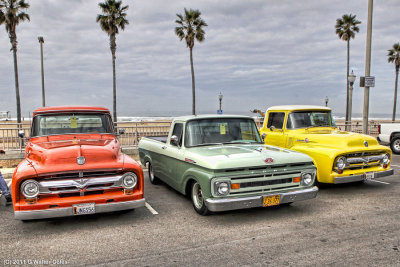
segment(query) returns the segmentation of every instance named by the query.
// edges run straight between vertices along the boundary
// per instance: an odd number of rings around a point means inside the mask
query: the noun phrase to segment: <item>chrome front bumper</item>
[[[41,210],[21,211],[15,211],[15,219],[22,220],[28,220],[50,218],[61,217],[74,216],[72,207],[65,208],[57,208]],[[114,202],[103,204],[95,204],[95,213],[102,213],[123,210],[133,209],[145,206],[145,199],[131,201],[121,202]]]
[[[364,174],[358,174],[360,175],[355,175],[339,177],[335,177],[335,184],[347,183],[360,181],[367,180],[366,175]],[[394,174],[394,170],[392,169],[391,169],[384,171],[374,172],[374,178],[370,179],[373,180],[377,178],[380,178],[392,175]]]
[[[295,202],[305,200],[311,199],[316,197],[318,191],[318,187],[306,188],[308,189],[295,190],[283,193],[270,194],[258,196],[237,198],[212,199],[208,199],[205,201],[208,209],[213,212],[225,211],[229,210],[244,209],[248,208],[261,207],[263,206],[263,197],[274,195],[280,195],[280,204]]]

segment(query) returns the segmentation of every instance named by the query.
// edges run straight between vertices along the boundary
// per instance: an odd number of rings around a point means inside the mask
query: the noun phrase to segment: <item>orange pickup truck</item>
[[[12,181],[12,194],[15,217],[16,219],[25,220],[80,215],[132,209],[144,206],[145,202],[143,191],[143,172],[138,163],[128,156],[122,153],[115,129],[108,109],[100,107],[69,107],[49,107],[39,108],[34,111],[30,137],[25,150],[25,159],[19,164],[14,173]],[[20,137],[24,136],[24,132],[19,132]]]

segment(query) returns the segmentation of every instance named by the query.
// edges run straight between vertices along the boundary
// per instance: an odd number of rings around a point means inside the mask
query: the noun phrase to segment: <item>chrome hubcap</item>
[[[197,209],[201,209],[203,207],[204,201],[201,188],[199,184],[196,182],[193,187],[192,193],[192,197],[193,201],[194,204]]]
[[[395,150],[400,150],[400,139],[396,139],[398,140],[395,140],[393,146]]]
[[[153,170],[151,164],[149,167],[149,177],[152,182],[154,179],[154,175]]]

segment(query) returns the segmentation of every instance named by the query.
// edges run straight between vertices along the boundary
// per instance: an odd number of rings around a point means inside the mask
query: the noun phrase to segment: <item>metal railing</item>
[[[142,122],[120,122],[116,124],[117,133],[121,128],[125,129],[125,133],[119,136],[120,143],[124,147],[137,147],[138,143],[143,136],[159,136],[168,135],[170,126],[172,121],[144,121]],[[20,124],[14,123],[0,123],[0,149],[7,150],[18,150],[22,151],[30,134],[30,123],[24,123]],[[371,121],[368,128],[369,134],[374,137],[378,137],[378,128],[379,122]],[[351,132],[362,133],[362,124],[358,122],[353,122],[351,125]],[[18,136],[18,132],[20,129],[24,130],[26,136],[22,142]],[[255,120],[257,127],[261,128],[263,125],[263,118],[256,118]],[[338,123],[337,126],[339,130],[345,130],[345,123]]]

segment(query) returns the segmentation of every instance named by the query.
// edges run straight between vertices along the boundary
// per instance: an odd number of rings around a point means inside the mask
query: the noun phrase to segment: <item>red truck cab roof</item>
[[[107,108],[96,106],[56,106],[52,107],[43,107],[36,109],[33,113],[33,117],[38,114],[47,113],[59,113],[80,112],[95,112],[110,113],[110,112]]]

